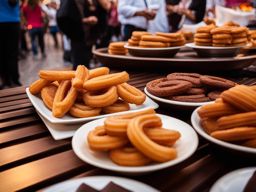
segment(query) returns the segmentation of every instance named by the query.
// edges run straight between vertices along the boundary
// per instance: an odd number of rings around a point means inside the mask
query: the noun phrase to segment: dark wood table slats
[[[109,175],[127,177],[144,182],[162,191],[199,191],[201,192],[208,191],[212,184],[221,176],[231,170],[248,165],[252,165],[252,163],[240,163],[234,162],[230,164],[230,160],[221,159],[219,154],[212,151],[213,146],[200,137],[199,144],[197,152],[185,161],[175,166],[149,174],[140,176],[126,176],[113,172],[97,168],[89,165],[83,162],[77,158],[71,149],[71,139],[56,141],[52,138],[50,134],[32,106],[26,95],[24,86],[0,91],[0,179],[1,183],[0,187],[0,191],[33,191],[42,189],[59,182],[74,178],[78,178],[97,175]],[[143,91],[146,83],[154,79],[164,77],[164,73],[130,72],[130,78],[129,83]],[[162,114],[167,114],[183,120],[190,124],[190,119],[191,111],[181,111],[165,108],[161,108],[156,111]],[[234,72],[228,78],[237,82],[249,85],[256,85],[256,79],[253,72],[249,75],[241,72],[242,76]]]

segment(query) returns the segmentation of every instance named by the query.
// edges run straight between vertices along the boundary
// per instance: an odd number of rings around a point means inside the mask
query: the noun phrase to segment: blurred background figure
[[[150,9],[150,5],[153,4],[158,4],[158,1],[156,0],[149,1],[145,0],[119,0],[118,2],[118,6],[119,20],[122,25],[123,35],[123,40],[127,41],[131,36],[133,31],[146,31],[148,27],[148,23],[149,21],[154,19],[157,13],[155,9]],[[159,8],[158,6],[157,9]]]
[[[181,0],[178,2],[173,2],[174,5],[170,4],[167,5],[167,10],[168,14],[174,14],[177,16],[176,21],[177,22],[173,23],[173,27],[172,31],[176,31],[176,30],[181,28],[184,24],[194,24],[198,23],[202,21],[205,15],[206,7],[206,0]],[[173,18],[169,17],[169,21],[170,20]]]
[[[206,16],[210,18],[215,18],[216,14],[215,16],[215,7],[219,5],[220,6],[225,6],[225,0],[207,0],[206,9]]]
[[[47,57],[46,56],[45,52],[44,33],[44,17],[43,13],[39,4],[39,0],[28,0],[26,5],[24,5],[22,11],[27,23],[27,27],[30,37],[32,48],[33,54],[35,58],[37,58],[38,52],[37,44],[36,40],[37,40],[41,51],[42,57],[43,58]]]
[[[73,64],[73,68],[76,69],[77,65],[81,65],[82,64],[89,68],[90,61],[92,58],[92,47],[98,42],[99,47],[104,43],[102,38],[104,37],[107,26],[107,11],[109,11],[111,6],[109,0],[63,0],[61,4],[57,17],[59,26],[62,32],[70,38],[71,42],[71,59]],[[75,29],[76,27],[76,31],[72,31],[74,26]],[[75,2],[75,6],[71,4]]]
[[[58,9],[57,4],[55,0],[50,0],[50,2],[45,5],[45,4],[42,5],[42,9],[45,13],[49,21],[49,30],[52,37],[53,37],[55,49],[59,47],[59,45],[57,37],[57,33],[59,32],[56,19],[57,7]]]
[[[0,85],[0,89],[17,86],[21,85],[19,81],[18,62],[18,56],[20,25],[19,0],[0,0],[0,77],[2,82]]]

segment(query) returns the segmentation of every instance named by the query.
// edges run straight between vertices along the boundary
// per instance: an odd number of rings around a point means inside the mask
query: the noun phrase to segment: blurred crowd
[[[206,17],[215,18],[215,7],[218,5],[233,8],[239,7],[243,3],[251,6],[255,6],[256,2],[252,0],[40,0],[0,0],[0,89],[8,87],[12,87],[21,85],[19,81],[18,62],[18,58],[23,58],[31,50],[35,59],[39,58],[43,59],[47,57],[44,37],[46,33],[51,35],[56,49],[63,49],[63,59],[71,62],[75,69],[77,65],[82,64],[88,67],[92,56],[92,50],[94,47],[99,48],[108,46],[109,42],[114,41],[128,40],[133,31],[166,32],[175,32],[181,29],[184,24],[192,25],[199,23]]]

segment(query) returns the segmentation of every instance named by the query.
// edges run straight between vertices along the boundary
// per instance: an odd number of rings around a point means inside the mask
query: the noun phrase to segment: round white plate
[[[179,106],[190,107],[194,107],[194,108],[204,105],[211,103],[213,103],[213,101],[207,102],[184,102],[176,101],[168,99],[161,98],[153,95],[150,93],[149,92],[145,86],[144,91],[146,94],[148,96],[154,100],[157,101],[168,104],[173,105]]]
[[[148,50],[146,51],[150,50],[154,51],[159,50],[172,50],[179,49],[185,46],[181,46],[169,47],[155,48],[137,47],[139,46],[129,46],[127,43],[124,47],[128,49],[137,50]]]
[[[197,112],[199,108],[198,108],[194,110],[191,117],[191,121],[192,125],[198,134],[200,135],[209,141],[225,148],[231,149],[232,150],[244,152],[249,153],[256,154],[256,149],[254,148],[247,147],[234,144],[223,141],[217,139],[212,137],[206,133],[200,123],[200,118]]]
[[[109,158],[107,153],[101,152],[96,152],[90,149],[87,142],[87,137],[88,133],[96,127],[96,126],[103,125],[105,118],[96,120],[88,123],[84,125],[78,129],[73,137],[72,142],[72,146],[75,153],[80,159],[88,163],[97,167],[118,172],[135,175],[154,171],[166,168],[177,164],[183,161],[192,155],[196,151],[198,144],[198,137],[192,127],[186,123],[180,120],[164,115],[159,115],[163,123],[163,127],[167,129],[171,129],[179,131],[181,133],[181,137],[174,146],[177,149],[178,155],[176,159],[163,163],[158,163],[145,166],[133,167],[121,166],[114,163]]]
[[[210,191],[211,192],[243,192],[243,190],[245,187],[247,183],[255,171],[256,169],[256,167],[252,167],[250,168],[245,168],[236,170],[229,173],[218,179],[212,187]]]
[[[104,176],[93,176],[91,177],[87,177],[76,179],[70,180],[65,182],[59,183],[43,190],[43,192],[58,192],[56,191],[63,192],[75,192],[82,183],[84,183],[96,189],[97,190],[101,190],[111,181],[129,190],[136,192],[157,192],[159,191],[147,185],[137,181],[120,177]]]
[[[194,43],[187,43],[185,46],[187,47],[201,49],[206,49],[219,50],[223,50],[223,49],[227,50],[236,49],[244,47],[245,46],[236,46],[222,47],[207,46],[201,46],[197,45]]]

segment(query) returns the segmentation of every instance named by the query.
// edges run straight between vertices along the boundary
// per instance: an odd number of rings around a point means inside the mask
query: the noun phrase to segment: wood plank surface
[[[175,166],[149,174],[140,176],[125,176],[109,171],[100,169],[89,165],[83,162],[73,153],[71,145],[71,139],[56,141],[52,138],[49,132],[35,111],[26,95],[24,86],[5,90],[0,90],[0,179],[1,183],[0,187],[0,191],[34,191],[42,189],[59,182],[74,178],[78,178],[97,175],[110,175],[126,177],[140,181],[166,192],[173,191],[198,191],[202,192],[207,191],[219,177],[232,170],[242,167],[255,165],[254,160],[250,160],[244,161],[244,157],[236,156],[227,156],[226,152],[223,152],[213,145],[209,144],[205,139],[200,138],[200,143],[196,153],[185,161]],[[145,87],[146,83],[154,79],[163,77],[163,74],[142,72],[130,72],[130,78],[129,83],[135,86],[141,90]],[[242,84],[252,85],[256,85],[255,71],[240,71],[221,75]],[[175,109],[168,107],[162,106],[156,112],[169,115],[190,123],[191,111],[187,111]]]

